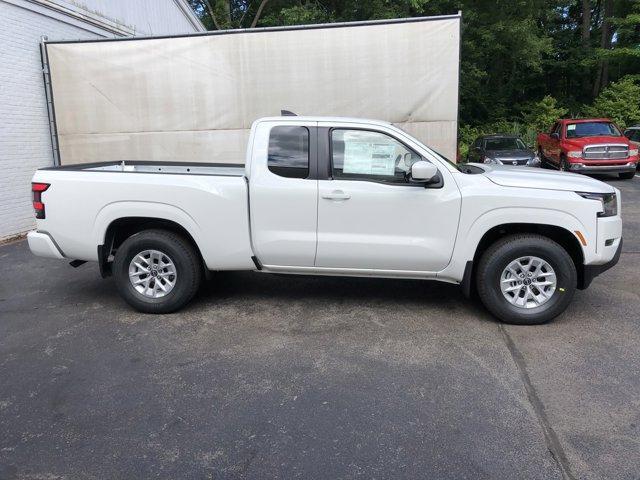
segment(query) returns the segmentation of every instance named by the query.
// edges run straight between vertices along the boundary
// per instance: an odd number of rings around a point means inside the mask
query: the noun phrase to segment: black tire
[[[518,234],[508,236],[501,239],[487,249],[482,256],[476,272],[476,286],[481,301],[492,314],[505,323],[525,325],[541,324],[548,322],[563,312],[569,304],[575,292],[577,284],[577,274],[575,265],[572,259],[565,249],[554,241],[544,236],[533,234]],[[556,288],[549,300],[539,306],[531,308],[524,308],[513,305],[505,298],[500,287],[502,271],[513,261],[523,256],[536,256],[547,262],[554,270],[557,281]]]
[[[560,161],[558,168],[559,171],[569,172],[570,170],[569,165],[565,157],[563,156],[561,156]]]
[[[635,172],[623,172],[625,173],[620,173],[618,174],[620,179],[622,179],[626,180],[633,179],[635,175]]]
[[[541,168],[546,168],[547,163],[548,163],[544,155],[542,148],[539,147],[538,150],[538,156],[540,160],[541,164],[540,163]]]
[[[200,285],[202,276],[202,268],[199,256],[190,242],[182,236],[171,231],[151,229],[133,235],[124,241],[117,250],[113,267],[113,274],[117,289],[126,302],[137,310],[146,313],[160,314],[173,312],[179,309],[189,302],[196,293]],[[175,266],[175,283],[172,289],[164,296],[157,298],[150,298],[137,291],[132,284],[129,278],[129,265],[134,257],[145,250],[155,250],[161,252],[169,258]]]

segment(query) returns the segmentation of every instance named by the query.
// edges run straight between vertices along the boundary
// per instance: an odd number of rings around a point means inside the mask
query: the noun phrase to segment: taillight
[[[45,206],[42,200],[42,192],[46,191],[50,186],[50,184],[42,183],[32,183],[33,206],[35,213],[35,217],[38,219],[45,219]]]

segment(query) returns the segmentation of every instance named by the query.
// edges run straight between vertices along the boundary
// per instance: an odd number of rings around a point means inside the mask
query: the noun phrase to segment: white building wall
[[[37,168],[52,165],[52,154],[39,46],[42,34],[52,38],[100,38],[101,35],[71,25],[18,6],[0,1],[0,239],[12,236],[33,228],[35,223],[31,202],[30,179]]]
[[[78,39],[88,39],[130,34],[126,28],[119,29],[118,22],[127,23],[136,34],[156,34],[191,33],[197,31],[197,27],[190,23],[173,0],[88,0],[84,2],[92,12],[84,12],[77,6],[83,2],[68,2],[67,9],[53,8],[64,4],[64,0],[34,2],[26,0],[0,0],[0,241],[21,234],[35,227],[35,222],[31,204],[30,180],[37,168],[52,165],[53,161],[40,54],[40,42],[43,35],[51,40]],[[114,9],[103,22],[98,14],[100,8],[107,10]],[[130,13],[126,7],[134,5]]]
[[[196,19],[194,15],[188,8],[186,1],[168,0],[68,0],[55,0],[59,3],[67,3],[70,7],[78,6],[90,12],[95,12],[117,23],[127,26],[133,30],[135,36],[151,36],[181,34],[204,30]]]

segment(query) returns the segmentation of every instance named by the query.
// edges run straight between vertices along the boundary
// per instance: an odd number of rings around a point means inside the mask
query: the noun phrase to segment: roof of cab
[[[612,122],[612,120],[607,118],[584,118],[582,119],[560,119],[559,122],[564,123],[579,123],[598,122]]]
[[[295,122],[320,122],[343,123],[365,123],[373,125],[388,126],[392,124],[386,121],[371,119],[351,117],[340,117],[318,116],[306,116],[284,115],[286,116],[263,117],[256,120],[256,122],[284,122],[288,121]]]
[[[486,135],[481,135],[479,138],[485,139],[490,138],[520,138],[520,136],[515,134],[484,134]]]

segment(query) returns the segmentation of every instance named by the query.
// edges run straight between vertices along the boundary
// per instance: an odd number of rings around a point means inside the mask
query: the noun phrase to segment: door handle
[[[322,199],[341,201],[350,199],[351,197],[350,195],[346,193],[341,190],[335,190],[329,193],[323,194],[322,195]]]

